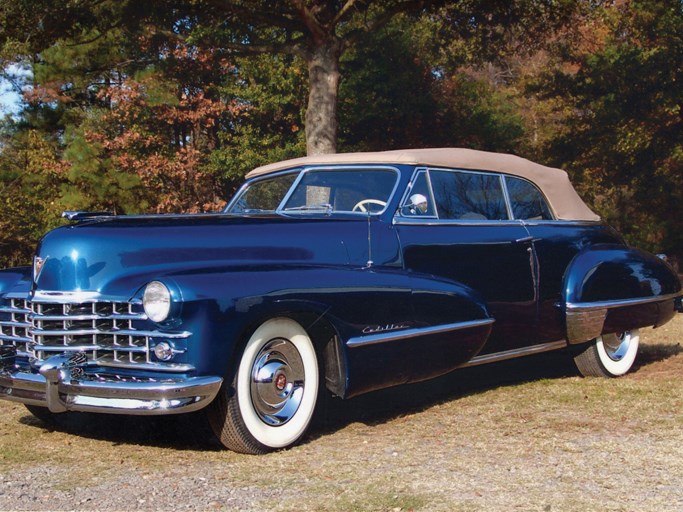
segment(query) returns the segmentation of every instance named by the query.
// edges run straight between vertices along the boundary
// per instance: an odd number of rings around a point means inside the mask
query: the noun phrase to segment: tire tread
[[[574,362],[581,375],[585,377],[612,377],[612,375],[606,371],[600,361],[598,352],[595,340],[582,347],[574,356]]]
[[[214,433],[225,447],[237,453],[256,455],[268,453],[269,449],[254,439],[245,426],[240,415],[237,395],[234,391],[234,383],[233,386],[223,388],[212,404],[207,409],[207,415],[209,423]]]

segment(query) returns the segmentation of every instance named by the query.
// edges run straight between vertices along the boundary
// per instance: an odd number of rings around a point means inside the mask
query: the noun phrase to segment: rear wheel
[[[575,355],[574,360],[579,371],[583,376],[616,377],[626,374],[631,368],[637,355],[639,343],[639,330],[632,330],[617,334],[602,335],[585,346]]]
[[[258,454],[294,445],[305,433],[313,416],[319,392],[319,368],[313,344],[306,332],[297,322],[287,318],[276,318],[263,323],[251,336],[242,353],[237,371],[231,385],[225,385],[207,411],[211,427],[223,445],[236,452],[252,454]]]

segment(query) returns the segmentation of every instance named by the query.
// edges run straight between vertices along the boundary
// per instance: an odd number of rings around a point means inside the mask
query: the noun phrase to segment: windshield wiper
[[[328,203],[320,203],[316,204],[304,205],[302,206],[285,208],[284,210],[285,212],[292,211],[308,211],[323,210],[326,214],[330,214],[333,210],[333,206]]]

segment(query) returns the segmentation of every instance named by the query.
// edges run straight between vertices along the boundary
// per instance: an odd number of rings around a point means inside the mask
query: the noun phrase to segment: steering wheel
[[[366,207],[368,205],[377,205],[383,208],[385,207],[387,203],[383,201],[375,199],[365,199],[360,201],[353,207],[352,211],[357,212],[357,211],[362,212],[366,212],[368,211]]]

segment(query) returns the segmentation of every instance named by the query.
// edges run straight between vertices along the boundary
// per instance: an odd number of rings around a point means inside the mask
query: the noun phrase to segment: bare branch
[[[300,23],[300,19],[284,14],[279,15],[275,12],[265,12],[260,9],[254,9],[247,6],[230,4],[226,5],[222,2],[216,5],[225,13],[234,15],[238,17],[243,21],[249,21],[270,26],[275,26],[294,31],[304,31],[305,27]]]
[[[391,8],[388,8],[375,18],[368,23],[362,28],[351,31],[344,36],[344,46],[347,47],[352,45],[364,34],[375,31],[383,27],[397,15],[401,13],[415,11],[445,3],[443,0],[408,0],[398,3]]]
[[[337,26],[337,24],[344,20],[354,7],[358,0],[348,0],[345,4],[340,10],[332,22],[332,26]]]
[[[283,43],[264,44],[230,43],[225,43],[221,45],[223,49],[233,51],[242,55],[254,55],[268,53],[282,53],[291,55],[302,56],[304,55],[303,47],[300,39],[296,39]]]
[[[319,41],[323,40],[325,37],[325,29],[320,24],[313,14],[304,4],[303,0],[288,0],[299,13],[301,19],[310,33],[314,40]]]

